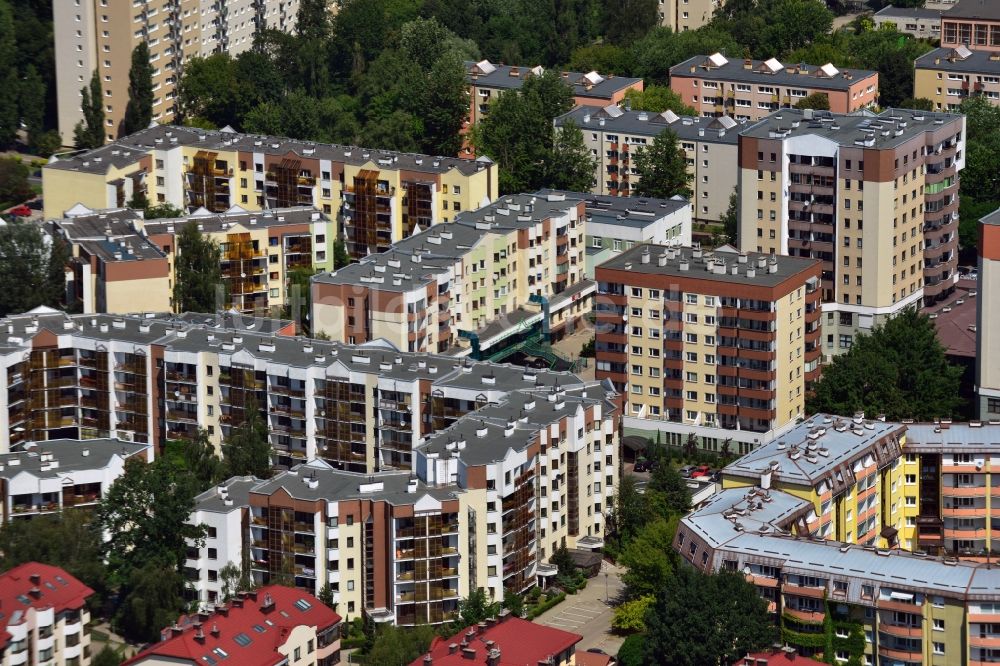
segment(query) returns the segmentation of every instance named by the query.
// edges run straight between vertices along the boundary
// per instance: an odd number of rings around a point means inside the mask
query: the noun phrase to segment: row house
[[[584,203],[557,192],[543,195],[510,195],[475,211],[461,213],[453,222],[436,226],[392,245],[387,251],[365,257],[360,262],[312,278],[312,330],[348,344],[359,344],[382,338],[401,350],[471,354],[474,359],[486,358],[519,339],[539,335],[553,340],[573,331],[589,310],[595,285],[585,279],[584,245],[586,220]]]
[[[957,112],[963,101],[972,97],[982,97],[995,106],[1000,106],[1000,50],[971,50],[962,44],[954,47],[943,47],[930,51],[915,60],[914,97],[930,100],[935,111]]]
[[[239,134],[228,128],[219,131],[177,126],[152,126],[97,149],[53,160],[42,170],[46,219],[58,218],[78,203],[92,209],[124,207],[138,193],[154,204],[169,204],[191,213],[205,208],[210,214],[310,206],[337,220],[336,233],[329,239],[344,238],[349,253],[356,258],[386,249],[393,243],[430,226],[452,219],[457,212],[475,209],[495,199],[498,194],[497,167],[491,161],[432,156],[310,142],[270,136]]]

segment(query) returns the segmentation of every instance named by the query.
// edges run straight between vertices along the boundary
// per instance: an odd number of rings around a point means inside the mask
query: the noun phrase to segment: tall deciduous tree
[[[604,4],[605,9],[604,18],[605,35],[610,42],[621,44],[628,43],[642,36],[658,23],[658,4],[656,0],[610,0]]]
[[[122,129],[123,134],[130,134],[146,128],[150,125],[153,115],[153,67],[150,61],[149,49],[146,42],[142,41],[133,49],[129,74],[129,98],[125,111]]]
[[[233,430],[223,446],[223,455],[229,476],[240,476],[251,475],[264,480],[272,475],[271,466],[271,447],[268,437],[268,429],[256,400],[251,396],[243,406],[243,422]]]
[[[809,95],[795,104],[795,108],[800,109],[829,110],[830,108],[829,97],[826,93],[821,92],[817,92]]]
[[[549,187],[560,189],[583,192],[590,191],[594,183],[596,161],[584,141],[584,136],[580,128],[573,121],[567,121],[555,134],[555,138],[550,155],[545,161],[545,181]]]
[[[624,550],[621,556],[621,561],[628,569],[622,578],[628,598],[634,599],[657,594],[668,581],[675,566],[675,555],[671,548],[679,518],[677,514],[668,519],[660,518],[646,525]]]
[[[678,144],[677,135],[668,127],[656,137],[651,144],[637,153],[634,158],[635,167],[639,177],[635,187],[636,193],[642,196],[662,198],[669,198],[676,195],[691,197],[690,183],[692,176],[687,172],[686,156]]]
[[[871,415],[884,414],[891,420],[910,418],[924,420],[955,415],[961,404],[959,386],[962,370],[948,362],[932,321],[914,308],[907,308],[874,330],[870,335],[861,334],[856,336],[849,351],[836,357],[831,365],[826,366],[813,394],[807,401],[808,411],[845,414],[863,411]]]
[[[655,113],[660,113],[670,110],[679,115],[696,116],[696,110],[684,104],[680,95],[667,86],[657,85],[651,85],[640,91],[633,89],[628,90],[625,95],[626,103],[634,110],[642,110]]]
[[[190,223],[183,227],[176,240],[177,249],[175,263],[175,283],[173,292],[174,306],[178,312],[215,312],[222,300],[220,290],[222,289],[219,248],[212,240],[204,237],[196,224]]]
[[[721,219],[723,227],[723,232],[727,238],[726,242],[738,247],[738,191],[735,187],[730,196],[728,207]]]
[[[16,42],[15,29],[12,10],[8,2],[0,2],[0,80],[6,93],[0,97],[0,146],[9,146],[14,142],[18,128],[19,115],[18,110],[18,100],[15,92],[21,88],[16,63]]]
[[[54,245],[35,224],[15,221],[0,227],[0,284],[5,285],[0,291],[0,316],[27,311],[39,305],[61,308],[65,295],[65,275],[63,271],[67,257],[64,244]]]
[[[311,322],[310,318],[311,308],[311,277],[316,273],[312,268],[300,267],[289,271],[287,296],[284,316],[298,323],[300,333],[308,337],[311,333]]]
[[[81,89],[81,107],[83,114],[83,119],[74,127],[74,141],[77,149],[91,149],[104,145],[106,135],[104,107],[102,101],[102,89],[98,71],[95,70],[88,85]]]
[[[708,575],[686,566],[677,568],[667,584],[658,591],[656,600],[646,617],[646,640],[645,663],[668,664],[675,666],[698,666],[734,663],[749,652],[772,644],[778,633],[767,613],[767,602],[759,596],[755,588],[738,574],[728,573]]]
[[[630,475],[624,475],[620,480],[615,494],[607,526],[619,544],[624,545],[631,541],[638,534],[649,518],[645,508],[642,495],[638,491],[634,477]]]
[[[20,102],[20,117],[27,133],[29,148],[37,146],[45,131],[45,84],[34,65],[28,64],[19,90]]]
[[[710,25],[728,31],[738,43],[748,49],[751,55],[756,58],[782,57],[790,51],[809,44],[826,34],[832,26],[833,14],[821,0],[729,0],[718,7]]]

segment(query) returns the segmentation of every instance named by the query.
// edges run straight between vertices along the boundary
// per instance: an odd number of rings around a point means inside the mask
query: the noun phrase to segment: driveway
[[[611,622],[614,610],[605,599],[615,600],[623,586],[619,578],[624,569],[604,561],[601,566],[601,572],[595,577],[588,580],[587,587],[575,595],[569,595],[565,600],[536,619],[537,623],[581,634],[584,638],[577,646],[577,651],[584,651],[590,648],[597,647],[612,655],[616,654],[624,638],[611,633]]]

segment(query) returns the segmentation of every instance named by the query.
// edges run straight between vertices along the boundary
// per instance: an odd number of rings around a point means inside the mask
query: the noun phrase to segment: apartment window
[[[942,642],[933,642],[933,650],[935,655],[941,655],[945,654],[945,644]]]
[[[933,621],[933,627],[934,631],[945,631],[945,623],[943,619],[935,618]]]

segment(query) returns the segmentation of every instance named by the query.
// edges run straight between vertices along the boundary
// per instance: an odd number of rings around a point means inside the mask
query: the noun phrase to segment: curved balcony
[[[914,626],[881,622],[879,624],[879,630],[890,635],[903,638],[921,638],[923,634],[923,628],[919,625]]]
[[[782,610],[784,614],[799,621],[810,624],[822,624],[825,618],[825,613],[821,611],[812,611],[802,610],[786,607]]]
[[[923,664],[923,655],[921,651],[912,651],[893,649],[880,646],[878,650],[879,655],[909,663],[916,664]]]
[[[820,599],[824,597],[825,588],[819,587],[804,587],[789,583],[785,583],[782,587],[782,593],[788,595],[792,595]]]
[[[1000,648],[1000,634],[988,634],[986,635],[970,633],[969,640],[970,646],[974,648],[977,647],[991,649]]]

